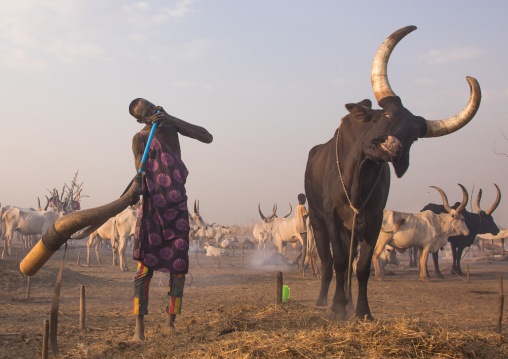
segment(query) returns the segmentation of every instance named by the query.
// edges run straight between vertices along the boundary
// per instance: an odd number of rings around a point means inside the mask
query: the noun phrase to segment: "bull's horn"
[[[47,203],[45,207],[44,206],[44,211],[47,211],[47,209],[49,206],[50,200],[48,196],[44,196],[47,198]]]
[[[260,208],[260,204],[258,204],[258,209],[261,219],[263,219],[264,221],[265,217],[262,213]]]
[[[469,101],[465,108],[461,112],[454,116],[447,119],[434,121],[426,120],[427,130],[425,137],[437,137],[446,135],[456,131],[463,127],[472,120],[480,106],[481,98],[481,90],[477,80],[474,78],[467,76],[466,78],[470,88],[470,96]]]
[[[198,212],[196,203],[198,202],[195,200],[194,205],[194,213],[197,213]]]
[[[289,213],[288,214],[284,216],[284,218],[288,218],[289,216],[292,212],[292,208],[291,203],[289,203],[290,209]]]
[[[142,176],[138,173],[129,189],[120,198],[115,201],[100,207],[80,211],[69,214],[57,220],[20,264],[21,271],[26,275],[31,276],[37,273],[38,271],[55,252],[75,233],[80,230],[89,227],[85,232],[90,233],[104,223],[110,218],[124,210],[129,204],[134,195],[139,191]]]
[[[436,189],[441,195],[443,201],[443,205],[445,209],[447,212],[451,212],[453,210],[449,205],[447,197],[443,190],[436,186],[429,186],[432,188]]]
[[[468,202],[468,193],[466,189],[463,185],[459,184],[457,184],[461,187],[463,194],[463,199],[461,203],[457,209],[457,213],[459,213],[463,211],[466,206]]]
[[[38,199],[38,207],[39,211],[43,211],[42,207],[41,206],[39,197],[37,197]]]
[[[494,185],[497,190],[497,197],[495,202],[494,203],[486,212],[487,215],[491,215],[493,211],[497,208],[500,202],[501,197],[501,193],[499,188],[495,183]]]
[[[272,218],[276,217],[277,208],[277,204],[275,203],[273,208],[272,213],[269,217],[269,219],[274,219]]]
[[[381,45],[378,49],[374,57],[373,64],[372,62],[371,77],[372,87],[376,98],[378,102],[385,97],[390,96],[396,96],[392,90],[389,83],[387,73],[387,66],[389,58],[394,48],[402,38],[418,28],[415,26],[408,26],[398,30],[389,36]]]

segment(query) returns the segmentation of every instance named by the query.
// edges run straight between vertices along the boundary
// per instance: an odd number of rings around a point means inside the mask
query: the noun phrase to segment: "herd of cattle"
[[[442,120],[427,120],[410,112],[391,88],[387,74],[387,64],[393,50],[400,40],[417,28],[408,26],[395,31],[383,42],[376,52],[371,69],[372,88],[380,109],[373,109],[369,99],[346,104],[347,114],[329,141],[312,148],[309,153],[305,174],[305,192],[309,207],[307,240],[298,233],[294,217],[290,218],[292,207],[285,217],[277,217],[275,205],[270,216],[265,217],[258,206],[261,219],[254,227],[253,234],[259,249],[264,252],[272,245],[284,256],[287,244],[300,245],[300,251],[293,263],[302,266],[310,265],[317,274],[317,258],[321,261],[321,287],[316,305],[327,306],[328,290],[335,270],[336,284],[331,313],[334,317],[346,317],[346,306],[351,298],[351,277],[354,257],[358,282],[357,317],[372,319],[367,297],[367,286],[373,262],[377,278],[381,278],[381,268],[395,256],[394,248],[400,252],[415,247],[419,249],[420,280],[428,281],[427,260],[429,253],[433,255],[437,275],[441,276],[437,260],[438,250],[450,242],[453,255],[453,273],[461,274],[460,260],[464,249],[472,245],[477,235],[488,233],[495,235],[500,232],[491,215],[500,203],[501,191],[496,184],[497,199],[486,212],[480,209],[481,189],[476,199],[475,214],[465,210],[469,195],[461,184],[462,200],[451,207],[443,190],[433,186],[441,195],[443,204],[428,204],[420,213],[407,213],[385,210],[390,186],[390,162],[399,178],[408,170],[410,148],[417,139],[445,136],[461,129],[473,119],[480,106],[481,90],[478,81],[471,77],[466,77],[470,90],[469,100],[465,108],[456,115]],[[25,235],[43,235],[63,213],[2,206],[0,235],[4,238],[4,253],[10,254],[10,243],[15,232]],[[98,237],[111,240],[113,249],[118,251],[121,270],[126,269],[125,250],[128,239],[134,233],[137,210],[129,207],[89,236],[88,248],[99,243]],[[203,245],[209,255],[226,255],[224,237],[229,231],[228,227],[207,224],[199,213],[199,205],[194,202],[194,212],[189,215],[190,237]],[[210,244],[214,239],[216,247]]]

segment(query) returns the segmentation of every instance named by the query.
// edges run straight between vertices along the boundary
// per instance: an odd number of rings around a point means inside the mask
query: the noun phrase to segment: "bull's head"
[[[492,215],[493,211],[497,208],[500,202],[501,197],[501,193],[499,188],[495,183],[494,185],[497,191],[497,197],[495,201],[491,207],[487,211],[483,211],[480,207],[480,203],[482,194],[482,190],[480,188],[475,204],[475,211],[479,214],[481,222],[480,233],[490,233],[494,235],[499,234],[499,229],[493,219]]]
[[[198,227],[202,229],[206,229],[208,226],[201,216],[199,210],[199,201],[195,200],[194,205],[194,213],[192,213],[190,214],[192,219],[196,223]]]
[[[260,204],[258,204],[258,210],[261,218],[264,223],[268,223],[273,221],[276,216],[276,205],[275,203],[271,214],[271,215],[267,217],[265,217],[261,211],[260,206]]]
[[[378,103],[382,110],[373,110],[371,101],[367,99],[357,103],[352,103],[345,105],[351,117],[362,124],[363,138],[362,149],[367,158],[378,163],[391,161],[398,177],[403,176],[409,165],[409,153],[411,145],[419,138],[426,137],[437,137],[446,135],[456,131],[466,125],[474,116],[479,108],[481,97],[481,91],[477,80],[470,77],[466,78],[470,86],[470,98],[466,107],[457,115],[444,120],[430,121],[414,115],[402,105],[401,99],[393,92],[388,81],[387,72],[387,66],[390,55],[397,43],[408,34],[417,28],[413,26],[408,26],[395,32],[383,42],[375,55],[371,72],[371,78],[373,90]]]
[[[457,184],[461,187],[463,194],[463,199],[459,206],[455,209],[450,206],[446,195],[443,190],[436,186],[429,186],[435,189],[441,194],[443,202],[443,206],[448,213],[450,220],[449,224],[451,225],[453,230],[451,235],[462,235],[466,236],[470,233],[465,222],[465,219],[462,213],[466,206],[468,201],[468,195],[467,191],[463,185]]]

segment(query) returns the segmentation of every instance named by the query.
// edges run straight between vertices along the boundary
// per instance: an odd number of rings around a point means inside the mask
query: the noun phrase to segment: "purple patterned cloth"
[[[169,146],[153,137],[145,164],[145,174],[142,186],[142,204],[137,221],[134,242],[133,259],[139,261],[145,266],[151,269],[174,274],[184,274],[188,272],[189,259],[188,255],[189,243],[189,219],[185,186],[188,171],[179,156],[174,153]],[[145,132],[140,132],[142,144],[144,150],[149,135]]]

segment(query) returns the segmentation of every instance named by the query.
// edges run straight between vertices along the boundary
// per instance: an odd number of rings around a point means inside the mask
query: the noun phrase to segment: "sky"
[[[412,146],[409,170],[400,180],[393,171],[387,209],[416,213],[429,202],[441,203],[441,196],[428,186],[438,186],[445,191],[451,204],[462,199],[459,182],[475,195],[480,187],[483,191],[481,207],[487,210],[496,198],[495,182],[504,191],[508,191],[508,138],[508,123],[503,108],[508,99],[508,21],[508,1],[343,1],[259,0],[255,1],[213,0],[164,0],[148,1],[108,0],[26,0],[17,2],[1,0],[0,25],[0,100],[1,110],[0,149],[2,164],[0,175],[0,204],[37,208],[37,197],[44,198],[48,191],[69,184],[78,169],[78,183],[83,183],[82,209],[100,206],[118,198],[135,174],[131,145],[133,135],[142,128],[127,111],[131,100],[144,97],[174,116],[207,129],[215,137],[211,145],[181,137],[182,156],[190,173],[186,184],[190,204],[199,199],[201,214],[206,221],[229,225],[250,225],[259,220],[258,203],[266,216],[276,202],[279,214],[286,214],[304,188],[304,172],[310,148],[330,140],[342,117],[348,113],[343,105],[368,98],[377,107],[370,80],[371,63],[378,47],[393,31],[411,24],[419,28],[400,41],[389,59],[388,74],[392,88],[411,112],[432,121],[448,118],[463,110],[470,96],[466,76],[477,78],[482,90],[482,103],[474,119],[465,128],[445,137],[421,139]],[[493,215],[499,226],[508,227],[508,200],[503,200]]]

